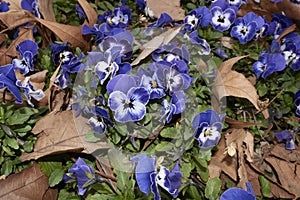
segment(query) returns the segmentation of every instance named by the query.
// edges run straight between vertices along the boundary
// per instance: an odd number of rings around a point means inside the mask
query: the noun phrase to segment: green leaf
[[[12,148],[17,150],[18,148],[19,150],[19,145],[15,138],[8,138],[6,139],[5,140],[7,145]]]
[[[164,152],[172,150],[175,146],[173,143],[169,142],[166,142],[164,141],[160,143],[157,145],[156,144],[155,150],[157,151]]]
[[[14,129],[15,132],[20,132],[25,133],[23,132],[28,132],[33,128],[29,125],[25,125],[27,126],[17,129]]]
[[[205,189],[205,197],[211,200],[213,200],[217,199],[217,196],[218,198],[220,191],[221,193],[221,189],[222,183],[220,179],[216,177],[217,178],[213,178],[208,181]]]
[[[32,141],[27,141],[22,145],[25,152],[32,152],[34,147],[34,142]]]
[[[177,128],[171,127],[173,128],[164,128],[160,133],[160,134],[162,137],[167,138],[176,139],[180,137],[180,130]]]
[[[191,169],[192,171],[192,167],[191,163],[187,162],[189,163],[185,162],[182,162],[181,165],[181,170],[183,177],[188,178],[190,175]]]
[[[7,176],[11,174],[13,169],[13,164],[11,160],[8,160],[4,161],[4,162],[1,168],[1,174],[3,174]]]
[[[262,194],[264,197],[268,197],[270,196],[271,188],[270,182],[263,176],[261,175],[260,174],[258,178],[261,186],[261,190]]]
[[[194,156],[193,159],[194,162],[196,166],[197,171],[199,174],[202,180],[206,182],[208,179],[209,173],[208,169],[207,162],[205,159],[199,158]]]
[[[84,137],[85,141],[88,142],[92,142],[90,143],[101,141],[101,138],[100,137],[96,137],[98,136],[91,130],[89,131],[88,132]]]
[[[61,182],[63,178],[64,170],[62,169],[57,169],[55,170],[51,173],[51,174],[49,178],[49,186],[52,187],[53,187]]]
[[[45,175],[49,177],[56,169],[62,169],[62,163],[60,162],[56,162],[44,161],[40,161],[39,164],[41,170]]]
[[[3,145],[2,148],[9,156],[14,156],[14,152],[12,152],[10,148],[6,146]]]
[[[119,170],[114,170],[115,174],[116,172],[116,177],[118,181],[117,182],[117,186],[118,188],[122,193],[129,189],[127,185],[127,181],[128,183],[129,181],[130,174]]]
[[[8,125],[14,125],[23,124],[33,115],[38,113],[38,110],[34,108],[26,107],[22,107],[17,110],[9,117],[8,117],[6,121]]]
[[[69,192],[65,189],[61,189],[59,192],[58,200],[67,200],[65,199],[72,200],[79,200],[82,199],[73,192]]]

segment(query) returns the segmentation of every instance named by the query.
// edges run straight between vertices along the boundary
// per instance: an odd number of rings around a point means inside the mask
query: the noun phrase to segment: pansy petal
[[[110,94],[108,101],[108,104],[111,110],[115,111],[116,110],[120,108],[118,107],[122,107],[123,108],[124,101],[128,100],[127,99],[127,96],[122,92],[118,91],[114,91],[114,92]]]
[[[148,103],[149,99],[149,93],[146,89],[142,87],[137,87],[139,88],[132,88],[129,90],[127,95],[129,98],[130,99],[134,100],[136,103],[136,101],[141,103],[145,105]]]

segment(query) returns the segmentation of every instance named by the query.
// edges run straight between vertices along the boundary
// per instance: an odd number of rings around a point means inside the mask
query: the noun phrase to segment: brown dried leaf
[[[272,157],[267,157],[269,158],[265,158],[265,161],[269,163],[273,168],[276,172],[279,180],[283,188],[284,188],[293,194],[298,198],[300,197],[300,184],[299,186],[300,180],[300,165],[291,163],[289,162]]]
[[[185,12],[180,6],[180,0],[171,0],[173,1],[167,0],[147,0],[147,5],[152,12],[153,10],[154,16],[154,17],[159,18],[161,14],[162,13],[164,12],[168,14],[172,17],[174,21],[179,21],[184,19],[185,17]]]
[[[91,5],[85,0],[78,0],[79,5],[80,4],[84,11],[87,17],[88,23],[91,27],[92,26],[97,23],[98,15],[97,13]]]
[[[34,40],[32,29],[34,27],[25,28],[27,27],[20,27],[19,30],[19,36],[13,41],[12,42],[8,48],[4,47],[3,46],[0,50],[0,65],[3,65],[10,64],[13,58],[18,56],[18,52],[16,50],[16,45],[23,41],[24,40],[29,39]]]
[[[29,168],[25,169],[21,172],[10,176],[4,180],[0,180],[0,199],[11,199],[32,200],[56,200],[58,196],[58,192],[57,189],[53,189],[49,188],[47,176],[42,173],[40,169],[38,164],[34,163],[34,165]]]
[[[168,44],[171,40],[175,38],[178,33],[179,33],[180,29],[181,28],[178,27],[170,29],[155,37],[145,44],[142,47],[143,50],[139,55],[131,64],[131,65],[135,65],[139,64],[140,61],[144,59],[154,51],[160,46],[163,44]]]
[[[283,11],[287,17],[296,21],[299,27],[300,23],[300,14],[299,16],[300,10],[300,5],[295,3],[293,3],[289,0],[283,0],[282,2],[278,3],[279,14],[280,13]]]
[[[222,45],[223,46],[229,49],[234,49],[233,46],[234,41],[233,38],[224,36],[220,38],[220,41]]]
[[[48,70],[45,70],[38,72],[30,76],[30,82],[33,86],[35,90],[42,89],[43,89],[45,85],[46,75],[48,72]]]
[[[256,89],[246,77],[242,74],[238,72],[232,70],[232,66],[239,60],[247,56],[239,56],[241,57],[236,57],[228,60],[222,63],[219,68],[213,88],[213,93],[218,101],[221,101],[222,98],[227,96],[231,96],[248,99],[254,106],[257,110],[261,110],[258,104],[259,97]],[[267,113],[265,109],[263,112],[265,118],[268,118],[268,111]],[[218,105],[214,105],[214,107],[218,107]]]
[[[32,130],[32,133],[38,135],[38,139],[36,143],[34,148],[34,152],[27,154],[23,154],[20,158],[21,161],[24,161],[33,159],[37,159],[44,156],[52,154],[58,154],[68,152],[82,152],[84,148],[84,144],[82,143],[81,139],[86,131],[82,128],[87,128],[83,126],[88,124],[80,124],[81,126],[75,124],[72,110],[67,111],[57,112],[56,111],[52,112],[38,121],[35,126]],[[92,149],[105,149],[109,148],[108,144],[103,142],[104,143],[89,143],[89,148]]]
[[[35,18],[36,20],[37,21],[49,29],[55,34],[63,41],[69,42],[72,46],[81,48],[84,51],[88,50],[88,44],[84,38],[83,37],[81,32],[82,26],[74,26],[62,24],[55,22],[45,20],[37,18]]]
[[[53,0],[46,0],[42,1],[39,1],[39,10],[45,20],[50,21],[56,22],[54,21],[56,21],[53,9]]]
[[[260,126],[260,124],[251,122],[244,122],[229,118],[230,117],[226,117],[225,120],[226,124],[227,122],[231,128],[241,129],[243,128],[247,128],[253,126]]]
[[[0,20],[7,26],[7,30],[11,30],[15,28],[28,22],[34,22],[35,20],[34,16],[28,11],[23,10],[15,11],[16,10],[12,11],[4,12],[0,13]]]
[[[280,159],[284,160],[288,162],[291,162],[295,163],[300,164],[300,153],[299,149],[294,149],[296,150],[290,151],[285,149],[285,144],[276,144],[271,151],[270,154],[271,155]]]

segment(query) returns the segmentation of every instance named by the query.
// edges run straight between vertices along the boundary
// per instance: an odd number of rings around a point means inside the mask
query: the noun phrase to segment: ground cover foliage
[[[0,199],[194,199],[300,199],[299,170],[300,84],[300,37],[299,33],[300,13],[299,1],[287,0],[259,1],[247,0],[188,1],[171,0],[104,1],[70,0],[8,0],[0,2],[0,146]]]

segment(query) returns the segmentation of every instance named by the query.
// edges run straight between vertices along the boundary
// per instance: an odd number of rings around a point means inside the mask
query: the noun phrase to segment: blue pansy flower
[[[109,96],[108,104],[111,110],[114,111],[114,117],[116,121],[121,122],[139,121],[145,116],[146,112],[146,104],[148,103],[150,95],[147,89],[143,87],[139,87],[135,78],[129,75],[123,74],[115,77],[110,80],[107,86],[108,88],[108,92],[111,90],[112,91]]]
[[[198,54],[201,55],[208,55],[210,53],[211,49],[209,44],[206,40],[199,37],[197,29],[196,31],[191,32],[189,36],[190,41],[194,44],[195,44],[199,47],[201,48],[199,49],[200,48],[195,48],[198,50]]]
[[[1,2],[0,3],[0,12],[5,12],[9,11],[9,9],[10,3],[8,2],[3,2],[5,1]]]
[[[45,97],[45,95],[41,89],[35,90],[34,89],[32,85],[31,86],[30,81],[29,83],[30,77],[26,77],[23,83],[19,80],[16,81],[16,85],[22,89],[23,93],[27,99],[28,104],[33,107],[35,105],[31,102],[31,98],[33,98],[38,101]]]
[[[135,170],[135,174],[138,185],[141,191],[148,196],[150,188],[155,200],[160,200],[161,198],[158,187],[158,185],[164,189],[175,198],[178,196],[178,190],[181,186],[180,180],[183,174],[180,172],[179,165],[176,163],[171,171],[161,165],[159,172],[157,172],[156,167],[156,160],[154,156],[150,158],[145,154],[141,154],[135,156],[130,159],[137,163]]]
[[[294,150],[295,148],[294,140],[293,139],[293,135],[290,131],[286,130],[284,130],[280,132],[275,132],[274,135],[278,141],[278,142],[282,142],[285,141],[286,143],[285,148],[288,150]]]
[[[256,76],[259,77],[265,78],[271,74],[275,72],[284,70],[286,67],[286,63],[285,59],[283,55],[279,53],[271,54],[264,52],[262,52],[259,57],[257,61],[253,64],[252,68]]]
[[[277,38],[286,28],[290,27],[293,23],[293,21],[284,15],[282,14],[272,14],[272,21],[276,23],[276,28],[274,32],[275,38]]]
[[[295,97],[295,105],[297,109],[296,110],[296,114],[300,116],[300,90],[296,92]]]
[[[255,35],[262,27],[265,23],[263,18],[259,16],[252,12],[248,12],[244,17],[236,19],[235,25],[231,30],[230,34],[231,36],[236,38],[239,39],[240,43],[243,44],[247,43],[248,41],[252,40]]]
[[[247,0],[227,0],[228,2],[231,6],[235,6],[239,8],[242,4],[247,4]]]
[[[95,41],[95,45],[98,45],[103,39],[105,35],[104,34],[102,28],[101,30],[101,25],[96,24],[95,23],[93,27],[91,27],[86,24],[84,24],[82,28],[82,34],[85,35],[95,35],[96,37]]]
[[[171,63],[174,63],[179,60],[183,60],[184,62],[188,64],[190,61],[190,57],[189,52],[186,46],[186,45],[182,44],[181,48],[177,47],[176,43],[170,43],[168,44],[162,45],[153,52],[152,55],[153,60],[157,61],[161,61],[164,60]]]
[[[118,56],[122,56],[122,59],[129,59],[132,55],[133,48],[132,47],[133,42],[133,38],[132,34],[128,31],[127,30],[123,30],[123,31],[117,33],[111,36],[109,36],[102,40],[102,41],[99,46],[101,51],[104,52],[113,48],[118,47],[120,48],[119,54],[121,54]]]
[[[248,182],[246,182],[247,191],[240,188],[235,188],[237,187],[227,189],[220,197],[220,200],[232,200],[236,199],[247,200],[256,200],[256,198],[254,192],[250,183]]]
[[[16,48],[19,53],[21,57],[21,59],[13,59],[12,63],[14,67],[14,69],[19,69],[22,74],[26,74],[30,71],[34,71],[34,64],[33,66],[34,58],[38,52],[38,46],[34,41],[30,40],[24,40],[16,46]]]
[[[75,10],[77,14],[80,19],[87,19],[87,17],[83,9],[80,4],[76,4],[75,6]]]
[[[193,127],[195,130],[194,136],[195,138],[199,143],[200,148],[205,148],[203,149],[211,148],[217,145],[221,137],[222,123],[223,116],[217,114],[215,111],[211,110],[207,110],[207,111],[199,113],[199,114],[195,116],[192,122]]]
[[[284,50],[287,46],[291,44],[295,45],[298,50],[300,47],[300,37],[299,33],[295,32],[292,32],[284,36],[281,40],[281,50]]]
[[[153,23],[148,25],[145,31],[145,34],[148,35],[152,35],[154,27],[155,28],[164,27],[162,26],[172,23],[173,21],[172,17],[169,14],[165,13],[161,13],[161,14],[157,21]]]
[[[140,69],[137,75],[141,77],[140,84],[141,87],[143,87],[148,90],[148,91],[150,95],[150,99],[159,99],[165,96],[165,88],[164,84],[159,78],[155,70],[154,72],[151,71],[147,71],[141,68]]]
[[[224,60],[224,59],[228,58],[228,57],[225,51],[222,47],[220,47],[220,46],[216,48],[213,52],[222,59]]]
[[[207,7],[203,6],[198,8],[197,8],[189,12],[187,16],[185,17],[184,21],[184,25],[181,30],[182,33],[189,32],[196,30],[200,27],[199,26],[203,27],[207,26],[211,23],[212,17],[212,15],[210,11]]]
[[[40,15],[38,0],[22,0],[21,3],[21,7],[25,10],[27,10],[34,14],[35,17],[41,18],[41,13]]]
[[[54,63],[54,64],[58,66],[58,65],[63,64],[69,62],[73,55],[70,51],[68,51],[69,44],[66,42],[67,43],[59,44],[54,44],[56,43],[50,44],[50,46],[52,55],[52,59]]]
[[[73,55],[73,53],[71,59],[64,57],[68,59],[66,61],[61,63],[61,67],[62,69],[60,74],[56,77],[55,82],[55,83],[59,83],[58,84],[61,89],[63,89],[71,85],[72,85],[70,74],[72,74],[80,72],[84,67],[83,63],[81,62],[84,57],[84,54],[80,54],[82,55],[79,57],[77,55]],[[62,55],[64,55],[63,53]]]
[[[115,28],[115,27],[120,28],[124,28],[128,26],[131,21],[131,11],[129,7],[127,6],[120,6],[116,8],[115,7],[113,14],[114,12],[114,16],[108,16],[106,19],[108,25]]]
[[[210,10],[212,14],[212,19],[211,24],[215,30],[222,31],[228,30],[233,23],[236,17],[237,9],[238,8],[234,6],[230,6],[227,0],[219,0],[213,3],[212,4]]]
[[[294,71],[298,71],[300,68],[300,51],[293,43],[289,43],[283,51],[283,53],[286,63],[286,65],[289,65]]]
[[[183,112],[184,112],[185,109],[186,97],[183,91],[178,91],[173,94],[171,98],[171,102],[169,104],[168,102],[165,98],[162,103],[162,116],[160,119],[160,121],[165,121],[166,123],[170,123],[172,119],[173,115],[179,114]]]
[[[0,69],[0,89],[7,88],[8,91],[12,93],[15,97],[16,99],[16,103],[20,104],[24,101],[22,101],[22,97],[19,89],[16,85],[17,78],[16,78],[13,66],[12,64],[7,64],[9,65],[1,66]]]
[[[73,179],[75,179],[77,182],[78,191],[78,195],[84,195],[88,188],[89,183],[92,183],[95,179],[96,181],[95,175],[91,166],[87,165],[85,161],[79,157],[75,163],[72,166],[68,173],[64,175],[64,181],[67,182]]]
[[[108,112],[105,110],[97,106],[93,106],[91,109],[92,113],[93,111],[94,116],[89,118],[88,122],[89,124],[92,128],[95,133],[100,134],[104,133],[107,127],[107,123],[111,128],[112,126],[113,128],[114,124],[108,115]]]
[[[291,0],[289,1],[296,4],[300,4],[300,0]]]

